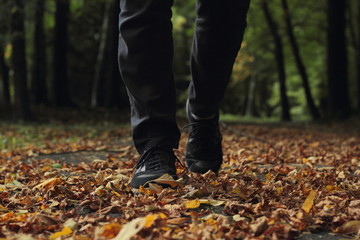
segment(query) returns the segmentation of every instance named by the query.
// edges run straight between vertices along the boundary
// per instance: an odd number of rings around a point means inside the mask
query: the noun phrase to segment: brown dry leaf
[[[149,181],[152,182],[154,182],[160,184],[165,184],[169,185],[173,188],[180,185],[180,182],[175,180],[173,177],[168,174],[165,174],[163,175],[157,179]],[[146,182],[145,185],[147,184]]]
[[[185,217],[177,217],[179,218],[175,218],[169,219],[167,220],[167,224],[180,225],[185,223],[186,222],[190,221],[190,219]]]
[[[157,194],[162,192],[163,188],[163,187],[157,184],[155,184],[149,183],[149,189],[152,193]]]
[[[116,237],[112,238],[112,240],[129,240],[134,236],[140,231],[143,229],[147,222],[146,218],[141,217],[139,218],[133,219],[133,220],[124,225]]]
[[[315,197],[316,197],[316,192],[313,190],[311,190],[308,196],[302,206],[302,209],[307,213],[309,213],[313,206]]]
[[[258,218],[255,223],[250,225],[251,230],[254,232],[254,236],[258,236],[262,234],[268,227],[268,219],[264,216],[259,218]]]
[[[344,223],[344,224],[336,229],[335,232],[342,234],[360,234],[360,221],[351,221]]]

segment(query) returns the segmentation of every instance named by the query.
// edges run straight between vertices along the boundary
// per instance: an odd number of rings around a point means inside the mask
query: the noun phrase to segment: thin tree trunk
[[[46,61],[45,44],[44,23],[43,18],[44,20],[44,16],[45,4],[46,0],[36,0],[35,15],[35,22],[34,45],[34,62],[32,76],[32,91],[35,103],[38,104],[47,104],[48,102],[47,94],[46,77]]]
[[[70,96],[69,88],[68,69],[68,59],[67,55],[68,49],[68,20],[70,9],[70,0],[56,0],[55,26],[54,45],[54,67],[53,86],[54,102],[55,106],[64,107],[71,106],[73,105]]]
[[[245,115],[248,116],[253,116],[253,110],[255,95],[256,86],[257,82],[257,73],[256,71],[251,75],[250,80],[250,81],[248,93],[248,97],[246,107],[246,111]]]
[[[356,55],[357,77],[356,75],[357,81],[357,110],[360,111],[360,50],[359,43],[360,45],[360,40],[358,40],[358,46],[356,51]],[[359,22],[360,24],[360,20],[359,18]]]
[[[287,32],[290,42],[291,47],[299,73],[301,77],[307,103],[310,112],[313,119],[316,120],[320,118],[320,114],[319,111],[314,102],[309,83],[309,80],[307,72],[302,58],[300,53],[299,46],[297,40],[293,31],[293,27],[289,10],[287,0],[282,0],[282,6],[284,11],[284,15],[285,19]]]
[[[13,49],[12,56],[12,62],[14,73],[15,100],[15,118],[22,120],[29,120],[31,117],[30,106],[27,87],[27,74],[25,52],[25,28],[24,23],[25,19],[24,8],[24,4],[25,0],[13,0],[13,6],[11,16],[11,34],[12,38],[11,40]]]
[[[10,91],[9,76],[9,69],[5,61],[4,56],[4,49],[2,45],[0,45],[0,68],[2,83],[2,101],[3,101],[1,105],[6,106],[4,107],[9,108],[11,103]]]
[[[102,25],[100,39],[96,65],[95,72],[95,76],[92,89],[91,104],[92,108],[98,106],[99,84],[100,86],[101,76],[101,72],[104,61],[105,49],[107,41],[109,25],[110,11],[112,3],[108,1],[108,2],[105,3],[105,7]]]
[[[289,103],[286,91],[286,79],[285,66],[283,48],[282,40],[278,32],[278,28],[271,15],[268,5],[267,0],[263,0],[262,3],[262,9],[264,13],[269,27],[274,40],[275,48],[275,52],[274,52],[276,60],[278,71],[280,87],[281,105],[282,112],[281,119],[284,121],[290,121],[291,119]]]
[[[358,32],[357,44],[356,57],[357,75],[357,110],[360,111],[360,3],[358,2],[357,20]]]
[[[330,117],[336,119],[343,119],[349,117],[350,113],[350,102],[348,96],[348,67],[347,54],[345,30],[346,26],[346,19],[345,14],[346,10],[345,1],[341,0],[328,0],[328,30],[327,39],[328,43],[327,47],[328,57],[328,76],[329,98],[329,103]]]

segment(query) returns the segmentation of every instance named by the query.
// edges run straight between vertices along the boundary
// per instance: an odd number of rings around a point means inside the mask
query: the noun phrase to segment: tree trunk
[[[94,107],[93,108],[98,106],[99,89],[101,78],[101,71],[103,67],[105,51],[107,41],[109,25],[110,12],[112,4],[109,0],[105,4],[104,14],[103,19],[101,30],[99,46],[96,64],[95,69],[95,75],[93,83],[91,98],[91,107]]]
[[[331,118],[336,119],[343,119],[349,117],[350,113],[350,102],[348,96],[348,67],[347,54],[345,30],[346,26],[346,18],[345,16],[346,8],[344,0],[328,0],[328,27],[327,40],[328,42],[327,47],[328,59],[327,63],[328,67],[328,79],[329,101],[329,113]]]
[[[5,61],[4,56],[4,48],[1,44],[0,46],[0,68],[2,83],[2,103],[0,105],[2,105],[6,108],[9,108],[11,103],[10,91],[9,78],[9,69]]]
[[[48,102],[47,94],[46,77],[46,61],[45,44],[44,23],[43,18],[44,20],[44,16],[45,4],[46,0],[36,0],[35,15],[35,21],[34,44],[34,60],[32,76],[32,91],[33,97],[35,104],[47,104]]]
[[[56,106],[63,107],[72,106],[72,102],[70,96],[69,88],[68,69],[68,60],[67,56],[68,48],[68,20],[70,9],[70,0],[56,0],[55,26],[54,43],[54,70],[53,83],[54,105]]]
[[[313,119],[316,120],[320,118],[320,114],[319,111],[314,102],[309,83],[308,75],[302,58],[300,53],[299,46],[297,40],[293,31],[293,27],[289,10],[287,0],[282,0],[282,6],[284,11],[284,15],[285,19],[287,32],[289,39],[291,47],[295,60],[297,68],[301,77],[307,103],[310,112]]]
[[[357,75],[357,110],[360,111],[360,3],[358,2],[357,20],[358,33],[357,42],[356,57]]]
[[[278,28],[272,17],[269,9],[267,0],[263,0],[262,3],[262,9],[263,11],[272,35],[274,40],[275,50],[274,52],[276,60],[278,71],[280,87],[281,105],[282,112],[281,119],[284,121],[290,121],[291,119],[289,103],[286,91],[286,79],[285,66],[283,48],[282,40],[278,32]]]
[[[14,73],[15,101],[15,115],[16,119],[23,120],[29,120],[31,116],[29,100],[27,86],[27,74],[25,52],[25,28],[24,23],[25,19],[24,8],[24,4],[25,0],[13,0],[13,6],[11,16],[11,40],[13,49],[12,56],[12,65]]]

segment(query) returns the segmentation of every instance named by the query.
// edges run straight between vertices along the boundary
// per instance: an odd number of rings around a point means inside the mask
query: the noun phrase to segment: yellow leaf
[[[212,199],[194,199],[196,200],[192,200],[186,201],[184,202],[184,206],[187,208],[197,208],[202,204],[209,204],[213,206],[220,206],[224,204],[226,202]]]
[[[48,189],[56,185],[58,185],[62,183],[62,179],[60,178],[51,178],[35,186],[34,189],[44,188]]]
[[[315,196],[316,198],[316,192],[313,190],[311,190],[308,196],[302,206],[302,209],[307,213],[309,213],[312,207],[313,207]]]
[[[341,191],[344,190],[336,186],[328,185],[324,188],[329,192],[332,192]]]
[[[217,224],[217,221],[214,219],[210,218],[206,220],[206,224],[211,225],[213,226]]]
[[[315,148],[319,146],[320,144],[320,142],[314,142],[310,144],[310,146]]]
[[[149,215],[145,217],[146,222],[145,223],[144,228],[147,228],[151,227],[151,226],[154,222],[158,216],[157,214],[151,214],[153,215]]]
[[[114,191],[112,191],[113,194],[119,197],[121,197],[121,196],[118,192]]]
[[[265,176],[266,178],[266,182],[268,182],[272,181],[273,177],[271,173],[267,173]]]
[[[5,212],[3,211],[8,211],[8,209],[2,205],[0,203],[0,212],[2,211]]]
[[[71,228],[67,227],[64,227],[62,230],[62,231],[54,233],[52,235],[51,234],[49,238],[50,240],[58,238],[64,236],[71,234],[72,232]]]
[[[278,194],[281,194],[282,193],[284,188],[282,187],[279,187],[275,188],[275,189]]]
[[[185,208],[198,208],[201,204],[199,200],[197,198],[196,200],[192,200],[186,201],[184,203]]]
[[[142,186],[140,186],[138,190],[139,192],[145,194],[146,195],[150,195],[151,193],[151,191],[149,189],[145,188]]]

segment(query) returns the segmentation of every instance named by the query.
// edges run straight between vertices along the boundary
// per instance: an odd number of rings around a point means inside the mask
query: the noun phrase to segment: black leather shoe
[[[222,152],[222,136],[219,127],[218,119],[218,115],[205,119],[200,119],[193,115],[190,111],[189,107],[187,107],[187,112],[190,123],[184,128],[190,127],[190,131],[187,146],[185,160],[188,167],[189,171],[199,173],[206,173],[209,169],[216,173],[218,172],[221,166],[223,153]]]
[[[142,186],[146,187],[147,183],[160,177],[165,174],[169,174],[171,176],[175,179],[177,179],[175,163],[177,159],[172,149],[166,147],[160,146],[154,146],[143,153],[139,159],[135,167],[136,170],[131,180],[130,185],[134,188],[138,188]]]

